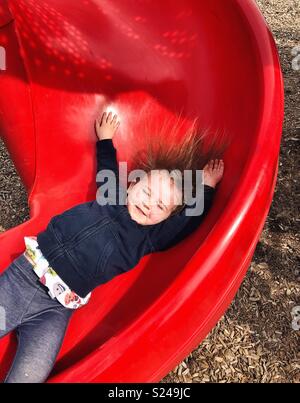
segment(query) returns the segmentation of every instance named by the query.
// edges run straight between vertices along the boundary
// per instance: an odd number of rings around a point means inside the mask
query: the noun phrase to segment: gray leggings
[[[63,306],[55,299],[51,299],[47,292],[47,288],[39,282],[39,279],[32,269],[31,264],[22,253],[12,262],[0,276],[0,338],[16,328],[18,341],[18,348],[13,362],[4,382],[9,383],[40,383],[45,381],[51,372],[63,341],[70,317],[74,311]]]

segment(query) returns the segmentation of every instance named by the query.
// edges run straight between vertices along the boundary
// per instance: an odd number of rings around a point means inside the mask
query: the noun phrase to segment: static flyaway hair
[[[146,124],[143,134],[143,149],[136,152],[132,159],[133,169],[140,169],[148,173],[153,170],[166,170],[170,173],[175,170],[179,170],[182,176],[182,192],[184,184],[184,170],[191,170],[193,178],[192,183],[192,193],[194,197],[195,183],[195,170],[202,170],[209,160],[214,159],[221,159],[225,150],[228,146],[230,142],[229,137],[219,130],[213,131],[208,128],[200,128],[197,117],[187,126],[187,130],[181,131],[184,121],[180,122],[180,116],[177,121],[165,120],[155,134],[153,129],[149,130]],[[182,200],[182,204],[176,206],[172,212],[171,216],[177,213],[185,207],[184,200]]]

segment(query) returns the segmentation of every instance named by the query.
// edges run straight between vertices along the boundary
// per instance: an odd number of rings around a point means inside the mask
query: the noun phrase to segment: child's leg
[[[28,305],[36,292],[37,292],[37,288],[31,285],[26,281],[26,277],[22,276],[20,272],[20,268],[14,263],[20,258],[16,258],[1,274],[0,277],[0,339],[12,331],[19,325]]]
[[[61,347],[67,327],[72,311],[62,306],[62,310],[55,307],[51,307],[33,316],[17,328],[18,342],[18,348],[11,368],[4,382],[7,383],[40,383],[45,381],[53,368],[55,361]]]
[[[69,319],[74,311],[66,308],[55,299],[51,299],[47,292],[47,288],[40,283],[38,278],[34,272],[31,264],[22,254],[0,275],[0,305],[3,316],[2,321],[2,330],[0,330],[0,338],[17,327],[18,343],[17,352],[9,372],[5,380],[6,383],[19,382],[43,382],[47,377],[51,370],[62,343]]]

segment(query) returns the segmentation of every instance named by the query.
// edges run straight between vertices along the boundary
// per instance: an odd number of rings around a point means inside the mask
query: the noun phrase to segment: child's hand
[[[221,158],[220,160],[216,159],[215,160],[211,160],[207,163],[203,169],[204,173],[204,178],[203,183],[215,188],[216,184],[222,179],[224,171],[224,162]]]
[[[95,120],[96,133],[99,140],[108,139],[112,139],[120,123],[119,120],[117,123],[117,117],[116,113],[112,119],[112,114],[110,111],[107,116],[107,112],[104,112],[101,118]]]

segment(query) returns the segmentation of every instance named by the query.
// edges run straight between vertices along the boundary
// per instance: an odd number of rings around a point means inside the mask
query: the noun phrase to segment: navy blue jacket
[[[153,252],[165,250],[179,242],[196,229],[211,206],[215,189],[205,184],[204,189],[204,210],[202,215],[194,216],[184,216],[184,208],[179,214],[172,216],[157,224],[143,226],[132,219],[125,204],[110,205],[112,204],[101,205],[95,200],[76,205],[60,214],[52,217],[45,230],[37,234],[37,240],[40,248],[49,263],[68,286],[83,298],[94,288],[135,267],[143,256]],[[96,141],[97,155],[97,167],[98,171],[105,169],[114,171],[118,181],[119,177],[118,165],[115,147],[110,139]],[[98,192],[104,182],[97,183]],[[123,192],[128,191],[123,186]]]

